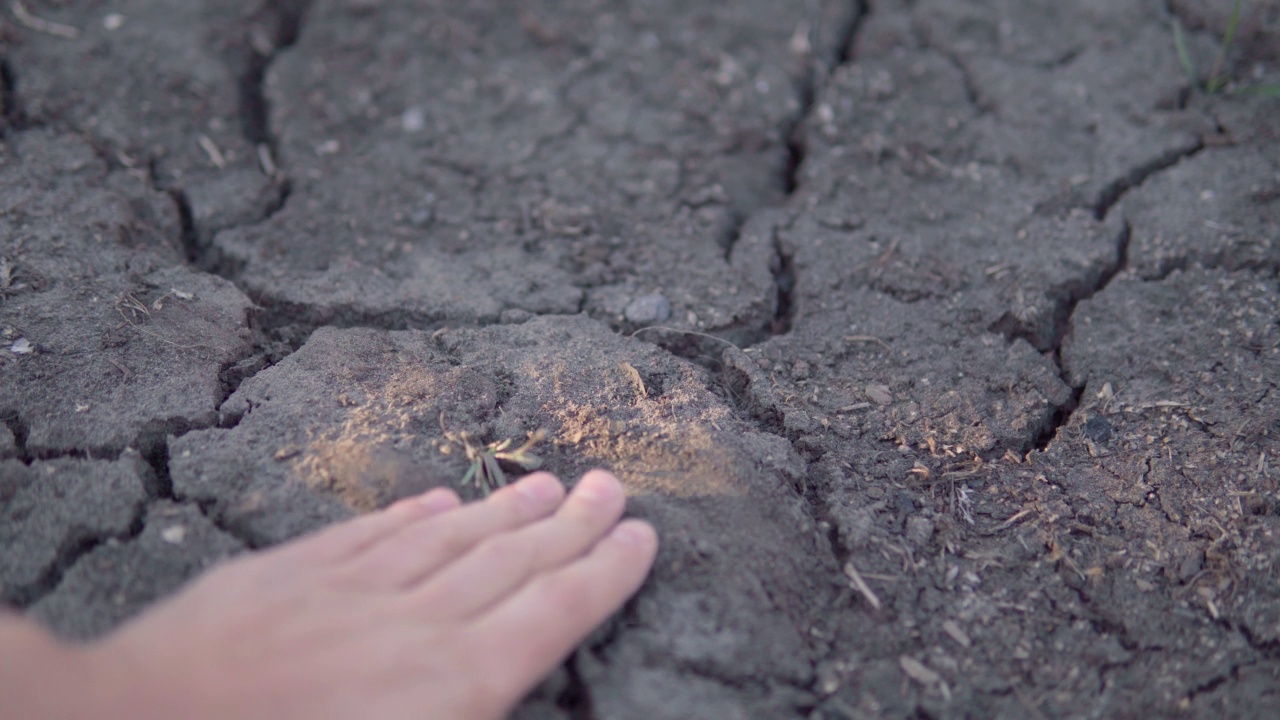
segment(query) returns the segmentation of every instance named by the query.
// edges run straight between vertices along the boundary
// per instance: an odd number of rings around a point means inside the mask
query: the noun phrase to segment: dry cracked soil
[[[625,479],[633,513],[654,522],[664,541],[655,571],[642,592],[518,709],[516,717],[561,720],[694,719],[1270,717],[1280,700],[1280,100],[1254,91],[1280,83],[1280,2],[1250,1],[1219,71],[1229,92],[1208,93],[1206,81],[1223,46],[1232,3],[1203,0],[721,0],[191,0],[30,0],[5,4],[0,42],[0,596],[71,639],[101,635],[222,558],[276,543],[439,484],[458,485],[468,465],[454,440],[462,431],[484,443],[546,431],[538,454],[563,478],[602,465]]]

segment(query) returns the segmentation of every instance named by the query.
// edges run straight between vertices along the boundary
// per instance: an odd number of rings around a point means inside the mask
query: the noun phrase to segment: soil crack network
[[[1280,673],[1277,572],[1280,337],[1280,162],[1274,98],[1222,90],[1184,66],[1218,74],[1227,88],[1280,83],[1280,28],[1263,4],[1172,0],[1117,3],[918,0],[445,2],[434,0],[260,0],[256,3],[63,0],[7,12],[0,45],[0,594],[69,638],[99,637],[225,557],[274,544],[446,483],[471,498],[459,436],[484,444],[540,438],[534,453],[566,480],[605,465],[628,485],[630,513],[658,526],[663,551],[640,596],[527,699],[515,717],[949,718],[1039,715],[1251,717],[1273,710]]]

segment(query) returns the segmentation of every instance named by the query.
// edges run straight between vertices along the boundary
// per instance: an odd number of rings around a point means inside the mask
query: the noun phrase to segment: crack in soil
[[[3,587],[5,600],[19,609],[27,609],[58,588],[66,573],[83,557],[106,542],[126,542],[137,538],[144,530],[146,509],[154,498],[149,496],[136,505],[125,532],[93,534],[78,538],[70,535],[62,541],[55,554],[55,559],[39,578],[26,585]],[[147,478],[143,478],[144,486],[148,485]]]
[[[774,271],[774,281],[777,293],[775,311],[769,331],[769,336],[783,335],[790,332],[795,314],[795,307],[793,295],[796,285],[796,274],[793,254],[787,252],[776,229],[773,233],[773,242],[777,265]]]
[[[188,264],[229,281],[258,305],[258,337],[251,352],[224,364],[218,371],[224,389],[218,407],[246,380],[296,350],[321,323],[316,323],[302,331],[301,340],[293,343],[285,337],[298,335],[289,315],[264,303],[236,281],[241,269],[230,263],[215,249],[202,243],[187,191],[182,187],[163,187],[157,180],[156,162],[148,162],[148,183],[155,190],[167,194],[174,204],[180,221],[179,248]],[[263,5],[247,23],[238,52],[242,54],[230,62],[243,65],[238,74],[239,110],[242,135],[274,164],[276,140],[270,124],[270,108],[264,93],[265,76],[276,57],[296,42],[301,32],[304,16],[313,0],[273,0]],[[275,177],[276,195],[256,220],[215,229],[221,231],[267,221],[285,206],[292,190],[290,180],[274,166],[262,169]],[[167,471],[167,458],[162,461],[156,448],[166,444],[162,435],[158,442],[145,431],[133,442],[148,445],[140,448],[160,478],[160,497],[173,498]],[[179,436],[200,427],[186,426],[178,429]],[[0,72],[8,66],[0,60]],[[224,417],[218,424],[227,424]]]
[[[1033,448],[1042,452],[1068,422],[1079,405],[1085,387],[1071,387],[1061,360],[1062,342],[1071,329],[1075,311],[1079,303],[1106,289],[1113,279],[1129,267],[1129,251],[1133,227],[1126,221],[1118,241],[1117,262],[1104,268],[1098,278],[1090,283],[1076,283],[1053,289],[1057,296],[1052,316],[1048,342],[1035,342],[1038,334],[1008,313],[988,329],[1003,335],[1010,341],[1021,337],[1054,361],[1063,382],[1072,388],[1072,397],[1056,408],[1050,421],[1043,425],[1024,451]],[[1139,187],[1152,177],[1207,149],[1210,145],[1201,137],[1185,147],[1172,150],[1137,166],[1107,185],[1100,193],[1092,208],[1096,220],[1105,221],[1111,211],[1129,191]],[[1162,280],[1175,270],[1187,268],[1193,263],[1188,257],[1167,264],[1158,276],[1147,280]],[[1234,269],[1269,269],[1263,262],[1256,268],[1229,268]]]
[[[780,181],[786,195],[780,205],[784,205],[794,197],[800,186],[800,173],[809,152],[804,130],[805,122],[812,113],[822,84],[841,66],[852,61],[858,33],[870,11],[868,0],[850,0],[846,16],[836,32],[837,42],[833,56],[821,61],[821,67],[810,69],[799,88],[799,107],[793,116],[784,125],[782,131],[787,143],[788,159]],[[797,280],[792,256],[784,251],[775,231],[774,246],[778,266],[774,270],[774,282],[778,289],[777,308],[767,331],[768,336],[782,335],[790,331],[791,315],[793,311],[792,296]]]
[[[267,147],[274,155],[276,148],[276,138],[270,123],[270,105],[264,93],[265,76],[277,56],[296,42],[301,32],[305,14],[313,0],[272,0],[264,5],[248,30],[243,49],[249,51],[239,80],[240,119],[243,136],[252,144]]]
[[[1220,270],[1232,274],[1244,272],[1270,275],[1272,277],[1280,276],[1280,262],[1263,260],[1238,262],[1233,262],[1228,256],[1230,250],[1222,250],[1217,256],[1207,260],[1200,260],[1185,255],[1165,260],[1153,274],[1137,276],[1143,282],[1163,282],[1176,272],[1197,268],[1206,271]]]
[[[1069,379],[1061,357],[1062,344],[1072,327],[1076,310],[1080,303],[1093,297],[1107,288],[1111,282],[1129,267],[1129,251],[1132,234],[1132,227],[1126,221],[1117,240],[1117,249],[1115,262],[1104,268],[1094,282],[1066,288],[1066,295],[1058,300],[1053,315],[1053,328],[1049,344],[1042,350],[1046,357],[1051,358],[1064,385],[1071,388],[1071,396],[1063,403],[1056,407],[1051,417],[1031,436],[1023,451],[1035,450],[1043,452],[1068,423],[1079,406],[1085,390],[1085,385],[1073,386]],[[1024,338],[1025,328],[1021,333],[1016,329],[1011,333],[993,325],[992,332],[1003,332],[1008,339]]]
[[[1228,626],[1237,631],[1250,647],[1269,660],[1280,660],[1280,640],[1264,640],[1257,637],[1249,626],[1233,622],[1228,622]]]
[[[293,328],[305,336],[320,327],[436,330],[446,325],[447,318],[397,310],[374,313],[359,311],[352,306],[324,308],[269,299],[242,286],[238,281],[244,270],[243,262],[224,257],[214,246],[201,247],[187,194],[179,188],[168,191],[176,204],[182,223],[181,245],[189,263],[232,282],[262,309],[259,318],[264,331]],[[264,90],[265,79],[276,56],[297,42],[312,0],[277,0],[266,5],[244,36],[239,77],[240,115],[243,136],[273,157],[277,139],[270,123],[270,106]],[[850,0],[847,13],[834,35],[839,39],[830,57],[818,59],[819,68],[811,68],[799,86],[799,108],[779,129],[787,143],[788,161],[779,179],[787,194],[778,203],[762,210],[776,209],[787,202],[797,189],[799,170],[804,160],[803,123],[811,112],[821,80],[851,58],[858,30],[869,11],[867,0]],[[776,293],[775,311],[760,330],[749,333],[753,342],[789,331],[794,308],[793,294],[796,283],[795,264],[774,236],[775,261],[773,271]],[[288,178],[278,172],[281,194],[259,219],[236,228],[268,220],[285,206],[292,192]],[[730,230],[726,256],[730,253],[751,213],[742,215]],[[705,357],[692,357],[676,348],[667,351],[705,365]]]
[[[83,538],[65,540],[56,553],[56,559],[36,581],[24,586],[4,588],[6,600],[19,609],[27,609],[58,589],[67,573],[82,559],[102,545],[110,543],[126,543],[138,539],[145,530],[148,511],[158,501],[176,502],[193,507],[220,531],[239,542],[247,548],[257,549],[247,538],[235,532],[199,503],[176,497],[171,492],[166,495],[153,492],[152,483],[143,478],[148,494],[137,506],[125,532],[97,534]],[[168,454],[166,445],[162,453],[155,458],[145,458],[154,471],[168,473]]]
[[[1114,180],[1101,190],[1092,207],[1096,219],[1105,220],[1111,209],[1131,190],[1140,186],[1152,176],[1177,164],[1181,161],[1194,156],[1206,148],[1207,144],[1203,137],[1198,137],[1190,144],[1181,148],[1175,148],[1132,169],[1124,175]]]
[[[851,17],[841,29],[836,48],[836,53],[830,64],[829,73],[840,67],[849,63],[854,60],[856,42],[864,22],[871,14],[871,5],[870,0],[852,0],[850,9]]]
[[[1030,438],[1024,451],[1034,448],[1042,452],[1068,422],[1079,406],[1085,387],[1071,387],[1061,360],[1062,344],[1071,327],[1078,304],[1103,290],[1129,266],[1129,251],[1132,229],[1127,222],[1116,239],[1117,249],[1114,261],[1102,268],[1094,278],[1056,288],[1055,305],[1047,342],[1037,343],[1032,340],[1038,335],[1019,323],[1006,327],[993,326],[991,330],[1002,334],[1010,340],[1023,338],[1052,359],[1064,384],[1072,388],[1071,398],[1056,408],[1050,419]],[[1205,149],[1204,138],[1197,138],[1192,144],[1171,151],[1138,166],[1110,183],[1100,192],[1091,209],[1096,219],[1103,220],[1127,192],[1141,185],[1152,176]],[[825,509],[824,492],[812,486],[804,493],[804,500],[817,521],[827,523],[829,544],[835,557],[840,564],[852,553],[842,545],[836,526]],[[1081,589],[1067,586],[1079,596],[1085,621],[1097,632],[1115,635],[1123,647],[1133,651],[1137,646],[1126,628],[1087,611],[1088,601]],[[970,72],[958,56],[936,48],[917,27],[920,39],[926,47],[932,47],[957,68],[964,80],[966,95],[970,103],[981,113],[987,112]],[[1063,58],[1064,63],[1070,62],[1078,52]],[[778,257],[786,257],[779,246]],[[813,690],[820,697],[819,688],[815,685]],[[811,467],[814,459],[808,458]]]
[[[800,173],[808,152],[804,129],[805,120],[812,114],[821,85],[841,66],[851,61],[858,32],[870,10],[867,0],[850,0],[846,15],[835,31],[836,43],[830,57],[817,59],[814,67],[808,67],[797,87],[798,109],[780,126],[780,133],[785,142],[787,159],[777,181],[785,194],[777,203],[737,217],[726,235],[725,259],[731,256],[744,228],[757,213],[771,211],[787,205],[798,191],[800,184]],[[775,232],[774,239],[775,257],[772,272],[777,294],[774,314],[760,331],[753,333],[756,337],[751,344],[789,332],[794,309],[792,300],[797,278],[792,256],[784,251]]]
[[[1072,390],[1071,397],[1056,407],[1051,417],[1029,437],[1021,451],[1037,450],[1044,451],[1079,406],[1085,387],[1074,387],[1069,380],[1061,358],[1062,345],[1071,328],[1076,309],[1080,303],[1091,298],[1106,288],[1129,264],[1129,250],[1133,230],[1126,222],[1116,240],[1117,248],[1114,262],[1103,267],[1091,282],[1081,281],[1054,288],[1055,304],[1047,340],[1038,340],[1044,334],[1026,326],[1009,312],[990,327],[989,331],[1001,334],[1011,342],[1018,339],[1026,341],[1053,361],[1064,384]]]
[[[1067,287],[1055,307],[1050,341],[1042,348],[1032,341],[1034,334],[1017,323],[1011,325],[1003,324],[1004,317],[989,329],[1011,340],[1019,337],[1026,339],[1053,360],[1064,383],[1072,388],[1072,396],[1064,403],[1056,408],[1050,420],[1042,426],[1029,443],[1029,447],[1043,452],[1057,435],[1059,431],[1069,423],[1083,396],[1085,386],[1073,387],[1069,381],[1061,357],[1061,346],[1073,323],[1075,311],[1079,304],[1106,289],[1114,279],[1129,267],[1129,252],[1132,228],[1126,220],[1118,241],[1116,262],[1105,268],[1093,283]],[[1136,167],[1104,188],[1093,208],[1095,219],[1104,221],[1114,206],[1131,190],[1140,186],[1153,176],[1206,149],[1208,145],[1202,137],[1188,146],[1170,151]],[[1182,266],[1190,265],[1190,260],[1183,260]],[[1174,268],[1170,268],[1163,276],[1170,274]]]
[[[183,188],[176,188],[167,191],[176,207],[180,222],[180,230],[179,245],[188,264],[199,265],[201,254],[198,237],[188,196]],[[154,173],[152,173],[152,185],[154,188]]]
[[[572,720],[597,720],[594,705],[589,686],[582,677],[578,664],[578,653],[574,653],[563,663],[568,679],[568,684],[556,699],[556,706],[567,712]]]
[[[20,131],[26,126],[27,122],[20,98],[17,91],[17,79],[11,64],[7,58],[0,58],[0,138],[9,131]]]
[[[248,21],[229,62],[237,74],[238,111],[242,137],[258,149],[261,170],[273,179],[275,195],[255,220],[213,229],[218,232],[268,221],[284,208],[292,193],[292,181],[276,164],[278,141],[270,120],[270,105],[264,89],[266,75],[277,57],[297,42],[303,28],[305,15],[314,0],[273,0],[264,4]],[[237,278],[243,268],[229,262],[214,248],[202,242],[194,222],[189,196],[182,187],[166,189],[174,202],[181,221],[181,247],[189,264],[228,280],[240,288]]]
[[[1186,693],[1186,700],[1193,701],[1199,696],[1203,694],[1211,693],[1229,682],[1233,682],[1238,680],[1240,671],[1246,668],[1255,666],[1260,663],[1254,662],[1250,662],[1237,665],[1233,665],[1229,673],[1218,675],[1200,684],[1189,689]]]
[[[81,559],[105,543],[131,541],[140,536],[144,529],[147,509],[158,500],[176,500],[169,471],[168,437],[179,437],[195,430],[206,429],[206,425],[192,424],[184,419],[158,421],[141,431],[127,447],[117,452],[96,452],[84,449],[69,449],[32,457],[25,447],[28,429],[16,412],[1,418],[15,438],[19,449],[19,460],[30,466],[32,462],[69,458],[105,461],[118,461],[135,449],[147,464],[151,472],[142,474],[141,480],[146,496],[136,507],[124,532],[95,534],[78,538],[68,536],[56,550],[54,562],[34,581],[22,586],[4,588],[6,599],[20,609],[28,608],[57,589],[66,573]],[[247,546],[247,541],[200,508],[201,512],[219,529]]]
[[[30,464],[31,460],[26,444],[29,434],[29,427],[22,419],[21,415],[16,410],[10,409],[0,413],[0,420],[7,428],[14,439],[18,459],[26,464]]]
[[[126,542],[139,536],[143,530],[146,502],[139,504],[126,532],[122,533],[95,535],[83,538],[67,539],[58,547],[56,559],[38,579],[27,585],[5,588],[7,602],[20,609],[26,609],[38,602],[58,587],[66,573],[83,557],[101,545],[111,541]]]
[[[917,43],[923,48],[934,52],[952,66],[960,76],[966,100],[976,111],[977,116],[983,116],[989,111],[990,105],[983,98],[979,84],[975,78],[971,69],[959,53],[949,48],[943,43],[935,41],[932,33],[914,15],[911,22],[911,30]]]
[[[291,181],[276,165],[277,141],[270,123],[270,106],[264,91],[265,77],[277,56],[296,43],[303,26],[303,19],[313,0],[269,0],[249,18],[227,61],[237,78],[238,112],[242,136],[257,149],[262,171],[274,180],[273,196],[256,219],[214,228],[210,232],[218,232],[265,222],[282,210],[292,193]],[[149,162],[148,184],[155,190],[166,193],[173,202],[180,221],[180,234],[177,245],[188,264],[232,282],[245,294],[250,295],[236,280],[243,268],[231,262],[199,236],[202,229],[197,227],[189,195],[181,185],[168,186],[158,181],[155,159]]]
[[[158,500],[166,500],[195,507],[213,526],[223,533],[239,542],[245,547],[252,550],[260,549],[261,544],[251,540],[248,533],[240,532],[233,526],[227,523],[221,515],[213,510],[213,500],[203,501],[177,494],[173,489],[169,466],[170,462],[170,444],[167,438],[155,455],[146,458],[158,476],[163,476],[165,481],[163,494],[154,494],[148,498],[149,503]],[[172,439],[178,439],[188,433],[173,434]],[[192,428],[189,432],[210,428]]]

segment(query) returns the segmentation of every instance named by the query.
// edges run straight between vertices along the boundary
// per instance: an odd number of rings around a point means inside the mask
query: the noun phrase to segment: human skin
[[[180,593],[99,641],[85,645],[62,644],[34,624],[15,615],[0,617],[0,718],[144,718],[308,718],[442,718],[468,720],[500,718],[640,587],[654,560],[658,542],[652,526],[637,520],[621,521],[626,492],[612,474],[589,471],[566,498],[563,484],[547,473],[535,473],[477,503],[462,505],[455,493],[441,488],[282,546],[231,561],[213,569]]]

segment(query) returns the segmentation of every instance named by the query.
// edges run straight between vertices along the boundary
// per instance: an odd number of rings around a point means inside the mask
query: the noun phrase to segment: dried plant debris
[[[467,432],[445,432],[447,444],[441,450],[447,454],[452,446],[462,450],[470,464],[461,481],[462,486],[473,482],[486,496],[496,488],[506,486],[507,480],[503,465],[515,466],[525,471],[533,471],[541,466],[542,460],[529,451],[545,437],[545,432],[539,430],[529,434],[525,442],[514,450],[508,450],[514,441],[508,439],[482,444],[477,444]]]

